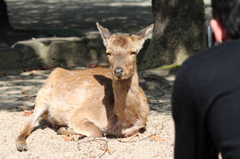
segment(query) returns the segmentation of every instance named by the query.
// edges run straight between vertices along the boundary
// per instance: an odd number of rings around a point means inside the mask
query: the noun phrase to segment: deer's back
[[[37,105],[44,104],[48,105],[49,120],[54,124],[61,125],[67,125],[70,117],[73,111],[80,108],[82,112],[87,112],[90,114],[98,114],[102,116],[106,116],[106,109],[111,112],[113,108],[114,100],[112,86],[112,76],[110,70],[106,68],[98,68],[86,70],[76,71],[71,71],[59,68],[57,68],[52,72],[39,92],[37,96],[36,103]]]

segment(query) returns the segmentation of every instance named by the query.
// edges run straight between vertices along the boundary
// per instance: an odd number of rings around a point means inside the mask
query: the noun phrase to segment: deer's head
[[[136,69],[136,57],[143,45],[148,36],[152,31],[153,27],[153,24],[142,30],[136,34],[130,35],[132,36],[125,35],[121,35],[111,34],[111,33],[108,29],[103,27],[98,23],[97,22],[97,27],[101,34],[102,39],[106,48],[106,53],[108,57],[110,65],[110,69],[112,70],[113,76],[116,80],[122,80],[127,79],[133,75],[135,73]]]

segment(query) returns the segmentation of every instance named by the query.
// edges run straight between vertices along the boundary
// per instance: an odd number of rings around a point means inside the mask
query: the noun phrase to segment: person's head
[[[212,0],[212,10],[213,18],[210,22],[210,25],[214,33],[215,38],[217,43],[219,43],[222,41],[224,41],[236,39],[240,39],[240,0]]]

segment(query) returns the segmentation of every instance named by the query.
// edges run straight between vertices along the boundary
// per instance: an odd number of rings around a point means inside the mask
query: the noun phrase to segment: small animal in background
[[[82,135],[93,138],[105,136],[118,137],[128,137],[145,130],[148,113],[148,105],[147,100],[143,91],[139,85],[136,61],[136,57],[148,36],[152,32],[153,24],[133,35],[119,35],[113,34],[106,28],[97,23],[97,27],[101,34],[106,50],[106,54],[109,60],[110,68],[98,68],[76,71],[71,71],[60,68],[56,68],[50,75],[38,93],[36,99],[34,112],[16,140],[16,148],[20,151],[27,151],[28,147],[26,141],[27,136],[29,136],[33,129],[36,121],[41,117],[49,122],[53,127],[59,127],[58,133],[64,135],[82,134]]]

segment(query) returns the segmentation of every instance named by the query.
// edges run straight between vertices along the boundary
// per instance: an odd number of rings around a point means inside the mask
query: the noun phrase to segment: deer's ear
[[[148,37],[150,33],[151,35],[154,25],[155,24],[151,24],[151,25],[140,31],[136,34],[135,35],[139,37],[142,42],[143,44],[144,42]]]
[[[103,40],[104,45],[107,47],[109,37],[111,36],[111,32],[106,28],[102,27],[98,22],[96,24],[99,31]]]

